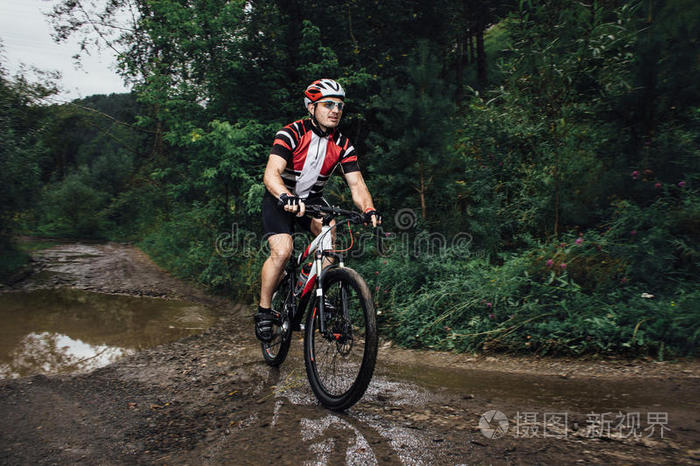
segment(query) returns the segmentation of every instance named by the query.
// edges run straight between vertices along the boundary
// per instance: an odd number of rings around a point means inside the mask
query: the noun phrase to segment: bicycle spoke
[[[328,272],[323,284],[324,315],[314,312],[308,314],[305,338],[305,360],[307,372],[313,391],[323,405],[331,409],[342,411],[356,403],[363,395],[371,379],[376,359],[377,344],[376,325],[373,305],[366,284],[354,270],[347,268],[338,268]],[[321,319],[325,321],[323,334],[320,330]]]
[[[338,281],[325,290],[327,301],[333,305],[332,313],[327,325],[328,335],[322,335],[318,326],[318,319],[316,319],[314,333],[314,350],[316,357],[316,367],[320,382],[328,393],[333,396],[339,396],[350,390],[358,375],[364,355],[364,339],[358,337],[364,327],[364,314],[361,307],[361,303],[356,293],[344,283]]]

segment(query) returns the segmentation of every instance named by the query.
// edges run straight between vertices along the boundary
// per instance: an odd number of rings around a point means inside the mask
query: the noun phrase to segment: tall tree
[[[438,214],[435,201],[448,194],[452,177],[453,158],[449,154],[449,127],[445,122],[454,112],[454,104],[449,86],[439,75],[442,68],[428,42],[422,42],[404,70],[405,80],[392,79],[385,82],[381,94],[373,100],[372,107],[381,125],[373,128],[371,139],[374,149],[370,155],[370,166],[374,174],[385,177],[392,182],[383,188],[379,188],[380,193],[398,203],[395,207],[402,208],[401,200],[417,199],[422,218],[434,217]]]
[[[7,71],[0,62],[0,132],[3,136],[3,142],[0,146],[0,253],[4,256],[12,249],[11,241],[17,225],[17,215],[33,205],[37,198],[39,188],[40,164],[46,153],[40,142],[41,127],[45,117],[44,107],[40,104],[43,99],[58,92],[51,80],[44,83],[35,83],[20,75],[10,79]],[[0,43],[0,56],[4,53],[1,41]]]

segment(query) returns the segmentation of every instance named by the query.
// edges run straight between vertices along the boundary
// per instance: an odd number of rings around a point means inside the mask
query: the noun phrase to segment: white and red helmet
[[[341,85],[334,80],[325,78],[313,82],[313,83],[308,86],[304,93],[304,103],[305,107],[324,98],[335,97],[344,100],[345,96],[345,92]]]

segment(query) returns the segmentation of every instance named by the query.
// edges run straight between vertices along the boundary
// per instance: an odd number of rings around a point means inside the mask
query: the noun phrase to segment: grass
[[[35,239],[33,238],[29,239],[23,238],[16,242],[16,245],[19,251],[29,254],[38,251],[56,246],[60,242],[44,239]]]

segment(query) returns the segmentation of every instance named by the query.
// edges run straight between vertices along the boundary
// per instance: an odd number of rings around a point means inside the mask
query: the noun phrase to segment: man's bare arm
[[[283,194],[292,195],[286,187],[281,176],[288,163],[284,158],[274,154],[270,154],[267,163],[263,179],[264,184],[267,189],[274,197],[279,199],[280,195]],[[284,209],[289,212],[298,212],[297,216],[303,216],[305,212],[305,207],[302,201],[298,206],[293,206],[285,205]]]
[[[274,197],[278,198],[283,193],[291,194],[284,184],[283,180],[281,176],[287,164],[286,160],[278,155],[270,154],[268,160],[264,174],[263,181],[266,188]]]
[[[355,172],[346,173],[345,176],[346,181],[350,189],[354,204],[362,211],[365,212],[369,210],[375,210],[375,209],[371,195],[364,181],[364,179],[360,171],[353,171]],[[372,216],[372,224],[376,227],[378,223],[376,216]]]

